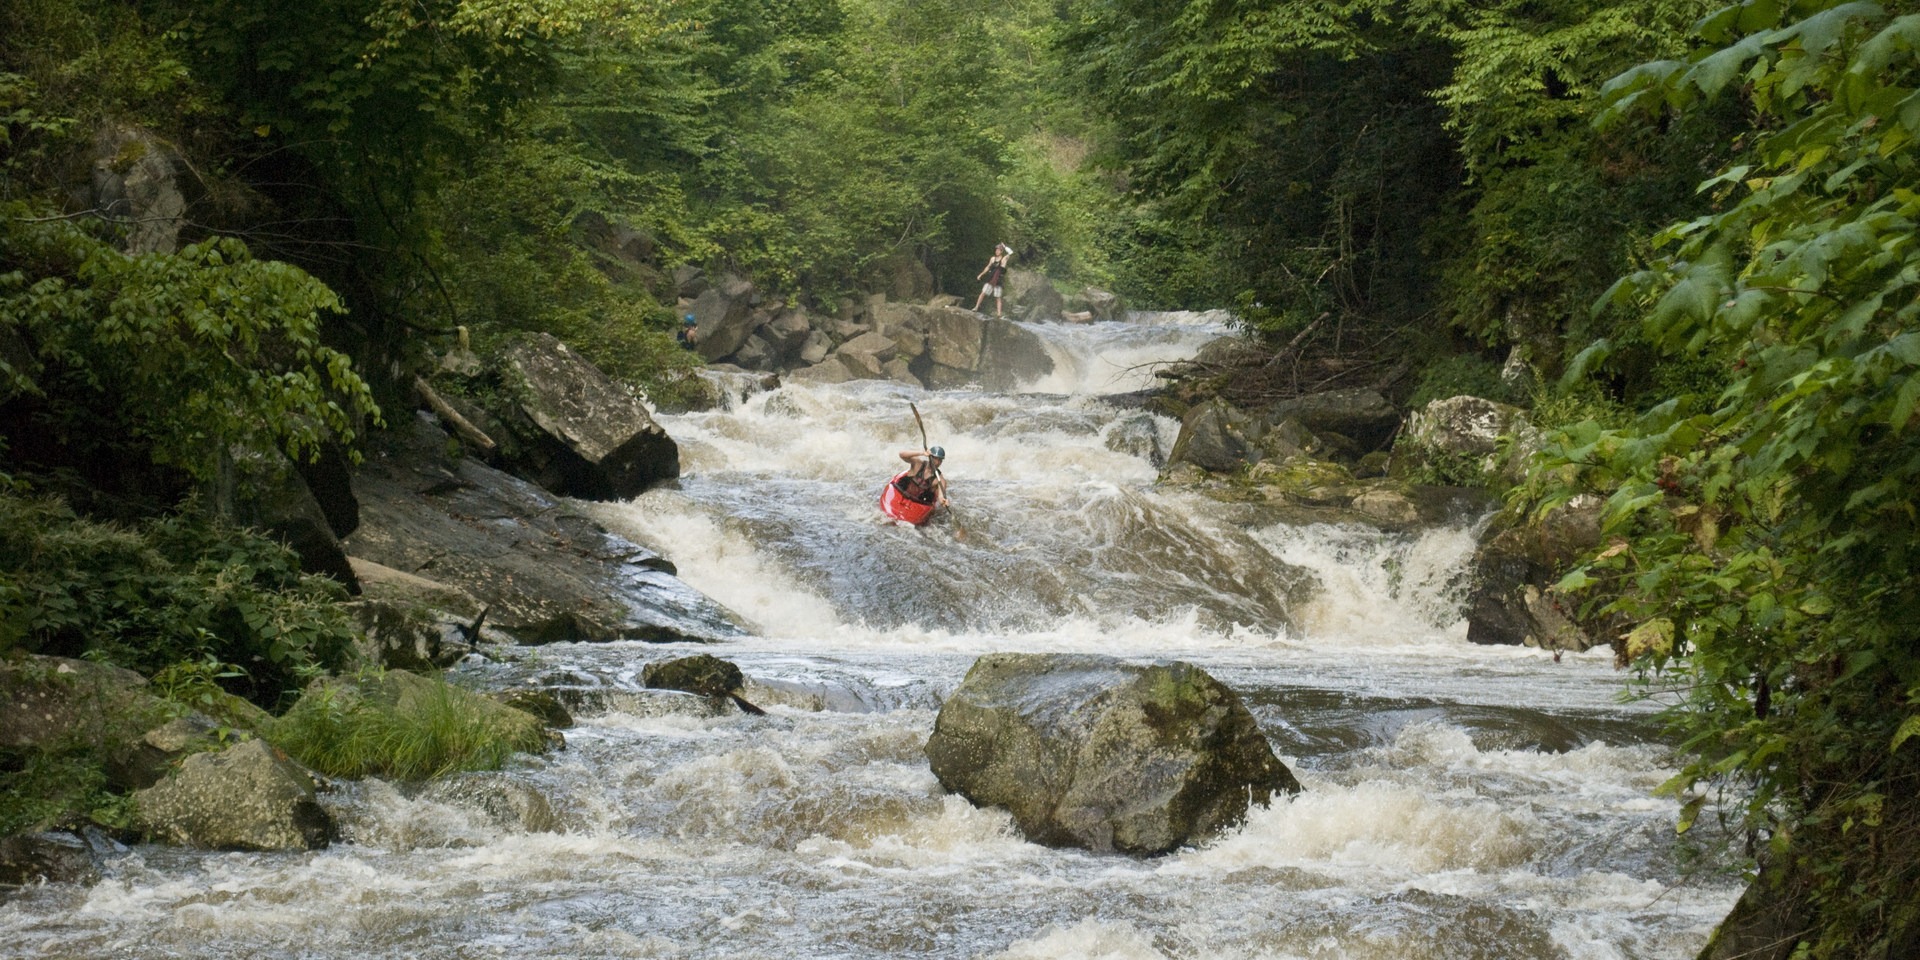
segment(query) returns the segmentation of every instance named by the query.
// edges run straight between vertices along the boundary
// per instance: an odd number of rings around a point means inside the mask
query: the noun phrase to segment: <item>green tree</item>
[[[1677,395],[1619,431],[1588,424],[1570,430],[1556,456],[1561,499],[1583,485],[1612,490],[1608,526],[1620,539],[1563,583],[1570,587],[1602,582],[1621,597],[1614,608],[1640,621],[1625,645],[1653,691],[1672,690],[1678,699],[1670,714],[1689,756],[1670,793],[1720,786],[1736,824],[1767,838],[1759,880],[1735,923],[1766,924],[1783,939],[1755,956],[1910,957],[1920,944],[1920,719],[1920,589],[1915,488],[1920,479],[1920,247],[1915,238],[1920,191],[1920,16],[1862,2],[1748,0],[1702,20],[1700,50],[1687,59],[1646,63],[1610,84],[1611,123],[1654,123],[1717,98],[1739,97],[1752,122],[1735,158],[1704,186],[1716,209],[1665,231],[1660,262],[1620,284],[1614,301],[1641,316],[1636,333],[1672,359],[1703,359],[1726,370],[1724,391]],[[1576,374],[1613,348],[1603,339],[1584,353]],[[1689,824],[1706,796],[1695,792],[1686,812]]]

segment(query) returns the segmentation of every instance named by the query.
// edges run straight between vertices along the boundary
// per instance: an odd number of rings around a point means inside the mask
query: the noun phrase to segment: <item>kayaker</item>
[[[950,502],[946,496],[946,483],[939,469],[945,455],[942,446],[932,446],[924,450],[901,451],[898,456],[909,465],[909,470],[896,481],[896,487],[903,496],[922,504],[932,504],[937,507],[946,505]]]

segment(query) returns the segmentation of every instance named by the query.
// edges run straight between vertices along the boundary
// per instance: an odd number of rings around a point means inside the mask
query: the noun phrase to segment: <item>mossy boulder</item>
[[[995,654],[980,658],[941,709],[926,748],[932,771],[944,786],[978,805],[1007,808],[1026,837],[1039,843],[1137,855],[1163,854],[1241,820],[1252,803],[1266,804],[1273,793],[1299,791],[1298,780],[1273,754],[1257,723],[1234,692],[1194,665],[1175,661],[1138,665],[1099,655]]]
[[[283,753],[256,738],[219,751],[189,755],[176,772],[152,787],[135,793],[137,827],[148,836],[170,843],[217,849],[258,850],[308,850],[327,846],[333,832],[333,820],[317,802],[312,777]]]

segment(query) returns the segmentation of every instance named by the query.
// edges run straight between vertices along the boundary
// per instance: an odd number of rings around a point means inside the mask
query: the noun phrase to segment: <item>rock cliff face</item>
[[[743,632],[733,615],[679,580],[663,557],[614,535],[574,507],[531,484],[468,458],[448,455],[448,436],[429,420],[420,419],[391,431],[367,457],[354,481],[362,506],[362,525],[345,543],[351,556],[459,590],[487,611],[485,624],[522,643],[617,639],[713,641]]]
[[[932,769],[943,785],[978,804],[1008,809],[1026,837],[1039,843],[1141,855],[1162,854],[1242,819],[1251,803],[1266,803],[1274,792],[1298,792],[1298,780],[1277,758],[1238,696],[1199,668],[1177,661],[1140,666],[1101,656],[997,654],[982,657],[943,705],[926,749]]]

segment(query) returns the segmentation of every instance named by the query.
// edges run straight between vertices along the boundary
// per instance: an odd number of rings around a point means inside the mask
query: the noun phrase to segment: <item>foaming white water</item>
[[[1016,942],[1003,952],[994,955],[994,960],[1170,960],[1169,956],[1157,949],[1150,938],[1129,923],[1113,923],[1090,918],[1068,927],[1050,927],[1035,938]]]
[[[1462,614],[1470,562],[1478,540],[1479,524],[1425,528],[1410,536],[1365,528],[1318,524],[1306,526],[1278,526],[1259,531],[1255,537],[1281,561],[1309,571],[1319,587],[1294,613],[1301,635],[1322,642],[1374,645],[1465,641],[1466,627]]]
[[[1201,313],[1136,314],[1127,321],[1084,324],[1022,324],[1043,339],[1054,362],[1054,371],[1022,387],[1030,392],[1075,395],[1124,393],[1145,389],[1155,384],[1154,371],[1167,364],[1191,357],[1205,343],[1229,334],[1228,316],[1223,310]]]
[[[611,529],[674,558],[679,578],[760,627],[762,632],[774,636],[829,636],[845,627],[831,602],[801,583],[777,558],[763,552],[747,532],[726,523],[725,519],[699,509],[675,491],[661,490],[629,502],[595,505],[592,512]],[[863,519],[871,516],[863,506],[859,512]]]

